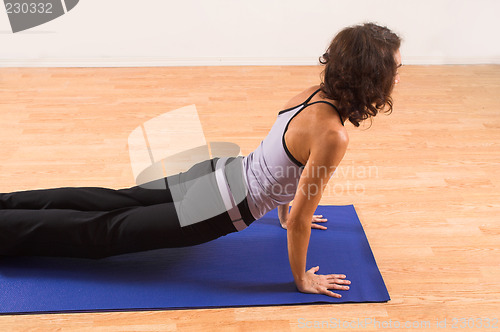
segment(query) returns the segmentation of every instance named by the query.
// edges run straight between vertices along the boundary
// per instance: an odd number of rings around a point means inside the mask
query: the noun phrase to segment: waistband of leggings
[[[239,209],[243,219],[247,225],[249,225],[256,220],[252,214],[249,206],[250,198],[248,188],[246,190],[246,195],[245,199],[241,201],[238,205]],[[229,158],[228,162],[232,162],[230,161],[234,159],[239,159],[238,161],[240,162],[241,166],[241,170],[242,172],[241,177],[244,183],[244,177],[243,160],[244,156],[239,156],[237,157],[233,157]],[[243,184],[246,186],[246,183]]]
[[[230,158],[214,158],[213,166],[215,171],[217,184],[226,208],[228,214],[236,230],[241,231],[250,225],[255,219],[250,211],[248,200],[248,190],[247,195],[242,201],[237,204],[236,203],[225,173],[225,167],[228,163],[233,161],[235,157],[229,157]],[[241,157],[236,157],[237,158],[243,158]]]

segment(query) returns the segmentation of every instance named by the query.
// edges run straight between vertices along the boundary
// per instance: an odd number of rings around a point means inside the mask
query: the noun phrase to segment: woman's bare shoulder
[[[317,90],[321,87],[319,85],[315,85],[308,88],[299,93],[294,96],[285,104],[283,108],[286,109],[292,108],[301,104],[311,95]]]
[[[348,135],[347,131],[345,127],[342,123],[339,114],[333,110],[332,106],[327,103],[318,103],[310,106],[310,108],[315,111],[310,112],[311,116],[310,122],[312,127],[314,128],[315,133],[321,133],[328,134],[329,137],[338,139],[343,140],[348,140]]]

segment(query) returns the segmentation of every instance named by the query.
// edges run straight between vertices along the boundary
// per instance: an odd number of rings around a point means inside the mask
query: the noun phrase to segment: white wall
[[[314,65],[336,32],[345,26],[371,21],[386,25],[401,35],[405,40],[402,49],[404,64],[451,64],[500,63],[499,23],[500,1],[495,0],[246,0],[81,0],[79,4],[65,15],[43,25],[16,34],[12,33],[6,12],[0,7],[0,66],[136,66],[175,65],[245,65],[264,64],[275,65],[299,64]]]

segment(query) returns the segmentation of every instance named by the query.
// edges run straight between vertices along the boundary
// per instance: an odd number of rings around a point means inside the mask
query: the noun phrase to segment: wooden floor
[[[326,191],[322,204],[354,204],[359,215],[392,299],[389,303],[238,308],[232,309],[0,316],[0,331],[48,330],[147,331],[276,331],[302,330],[301,326],[319,321],[336,322],[378,321],[381,329],[398,324],[416,327],[429,322],[431,331],[446,319],[447,326],[463,327],[461,319],[478,318],[468,326],[487,325],[485,318],[497,319],[496,327],[500,328],[500,147],[500,66],[404,66],[401,71],[402,82],[396,87],[394,113],[376,117],[370,129],[348,126],[350,146],[343,162]],[[200,67],[196,68],[0,68],[0,191],[5,192],[28,189],[64,186],[100,186],[119,188],[134,185],[127,147],[128,134],[146,120],[185,105],[196,104],[208,141],[228,141],[241,145],[243,154],[247,154],[257,147],[273,123],[277,113],[289,97],[318,82],[320,69],[316,67]],[[377,324],[367,324],[363,330],[377,329]]]

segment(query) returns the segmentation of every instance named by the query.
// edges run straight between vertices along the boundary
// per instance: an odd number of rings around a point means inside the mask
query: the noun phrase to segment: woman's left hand
[[[332,274],[328,275],[320,275],[315,273],[319,271],[319,265],[306,271],[304,282],[300,284],[296,284],[299,291],[305,293],[318,294],[322,294],[337,298],[343,297],[339,294],[331,291],[332,290],[349,290],[351,282],[347,280],[345,275]]]

